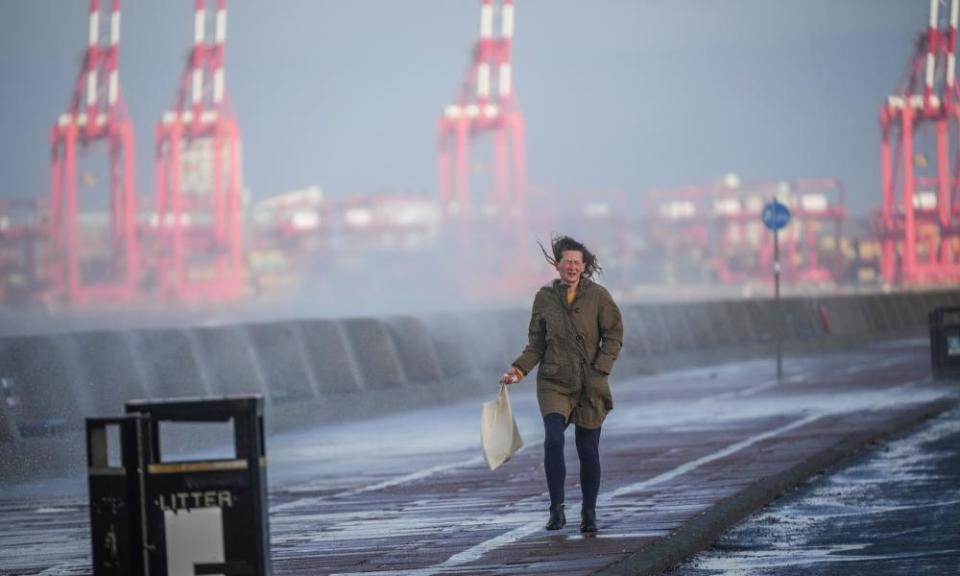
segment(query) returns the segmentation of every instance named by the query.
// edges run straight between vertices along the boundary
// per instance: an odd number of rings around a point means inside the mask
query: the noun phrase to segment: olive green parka
[[[537,395],[542,415],[557,413],[564,415],[567,421],[588,429],[595,429],[601,426],[607,414],[613,407],[608,378],[622,345],[623,327],[620,310],[606,289],[587,278],[582,276],[573,302],[567,303],[567,285],[557,280],[541,288],[535,296],[529,327],[528,343],[523,352],[512,364],[527,375],[539,364],[537,379]]]

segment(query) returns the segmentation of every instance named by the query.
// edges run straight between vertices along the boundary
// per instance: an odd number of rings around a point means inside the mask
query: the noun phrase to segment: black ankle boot
[[[598,531],[596,520],[596,513],[595,509],[583,509],[581,514],[582,520],[580,526],[580,531],[584,533],[593,533]]]
[[[565,526],[566,522],[563,504],[550,505],[550,516],[545,528],[548,530],[559,530]]]

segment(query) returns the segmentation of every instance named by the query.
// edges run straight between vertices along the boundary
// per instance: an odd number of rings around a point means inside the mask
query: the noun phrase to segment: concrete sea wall
[[[84,417],[120,414],[126,400],[216,396],[255,393],[266,398],[268,428],[273,429],[372,416],[389,411],[493,395],[498,377],[525,345],[529,311],[517,309],[464,314],[440,314],[418,317],[314,319],[208,327],[99,331],[0,337],[0,479],[13,480],[84,467]],[[746,359],[772,353],[778,334],[773,300],[757,300],[624,305],[625,343],[612,380],[655,370]],[[879,339],[926,335],[928,312],[941,306],[960,306],[960,290],[783,299],[780,330],[785,352],[812,352],[839,348]]]

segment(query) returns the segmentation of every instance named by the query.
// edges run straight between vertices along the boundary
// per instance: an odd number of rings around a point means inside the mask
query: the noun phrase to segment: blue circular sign
[[[782,229],[789,223],[790,217],[790,212],[786,205],[775,200],[765,205],[762,212],[762,221],[767,228],[774,231]]]

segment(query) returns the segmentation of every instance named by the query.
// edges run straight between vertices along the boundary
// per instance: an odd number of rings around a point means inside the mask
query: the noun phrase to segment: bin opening
[[[94,466],[100,468],[119,468],[123,467],[121,449],[121,433],[119,424],[104,424],[101,428],[91,430],[91,452],[90,457]]]
[[[234,460],[238,458],[235,442],[234,418],[223,421],[197,422],[173,421],[159,421],[160,445],[160,462],[166,463],[195,461]]]
[[[947,356],[960,356],[960,334],[947,336]]]

